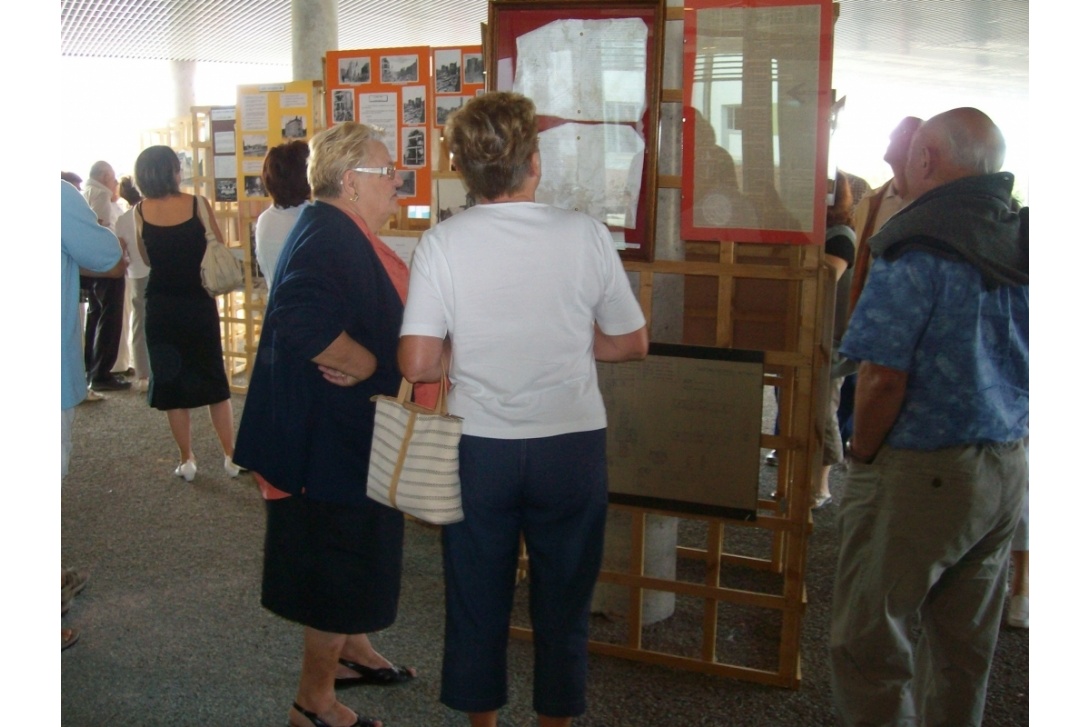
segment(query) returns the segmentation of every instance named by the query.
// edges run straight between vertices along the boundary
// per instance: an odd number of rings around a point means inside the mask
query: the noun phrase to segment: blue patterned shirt
[[[909,374],[904,404],[885,442],[894,448],[926,450],[983,442],[1010,442],[1028,435],[1028,285],[986,289],[980,273],[972,265],[917,250],[907,252],[895,260],[876,259],[839,351],[848,358],[868,361]]]

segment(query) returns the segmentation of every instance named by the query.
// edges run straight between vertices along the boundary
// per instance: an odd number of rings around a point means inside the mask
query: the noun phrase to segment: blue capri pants
[[[463,712],[486,712],[500,709],[507,701],[507,643],[514,593],[520,534],[525,538],[529,559],[529,596],[534,648],[533,709],[539,714],[554,717],[576,717],[586,711],[587,649],[590,603],[601,564],[607,506],[606,435],[602,429],[540,438],[505,440],[463,435],[460,446],[460,468],[465,521],[444,527],[442,538],[446,601],[446,629],[440,702]]]

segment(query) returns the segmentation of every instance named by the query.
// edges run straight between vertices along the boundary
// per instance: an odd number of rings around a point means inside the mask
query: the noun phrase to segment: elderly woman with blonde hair
[[[647,327],[607,227],[587,215],[534,202],[541,171],[534,103],[519,94],[500,92],[475,97],[449,119],[445,135],[467,188],[482,202],[425,232],[415,254],[398,358],[409,381],[437,381],[449,362],[450,412],[464,418],[459,457],[465,521],[444,527],[442,538],[446,595],[446,632],[440,700],[449,707],[468,713],[474,727],[494,727],[507,697],[505,656],[521,534],[530,559],[530,607],[535,653],[533,706],[541,726],[563,727],[585,711],[589,606],[601,561],[607,504],[605,410],[597,384],[596,361],[626,361],[647,355]]]
[[[296,727],[380,727],[381,722],[358,715],[338,701],[333,688],[357,684],[392,685],[412,679],[416,671],[393,665],[377,652],[366,634],[389,627],[395,620],[399,595],[404,520],[402,514],[366,498],[366,485],[376,394],[397,395],[401,379],[395,354],[408,280],[407,266],[374,234],[397,209],[398,178],[387,150],[372,127],[348,121],[316,135],[311,141],[307,175],[317,201],[303,210],[285,242],[270,294],[234,459],[254,473],[266,502],[267,522],[261,603],[274,613],[303,625],[302,672],[288,722]]]

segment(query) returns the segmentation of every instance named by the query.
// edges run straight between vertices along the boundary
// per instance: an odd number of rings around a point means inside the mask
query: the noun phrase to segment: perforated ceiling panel
[[[61,55],[255,63],[291,65],[291,0],[61,0]],[[951,80],[951,70],[964,66],[979,80],[981,73],[1024,83],[1028,72],[1028,0],[842,0],[837,30],[837,58],[847,55],[862,61],[883,63],[894,57],[909,70],[940,69],[935,80]],[[339,48],[372,48],[417,45],[468,45],[481,43],[480,26],[487,18],[488,0],[339,0]]]
[[[61,55],[80,56],[291,65],[291,0],[61,0]],[[370,48],[418,45],[473,45],[481,42],[480,26],[487,18],[487,0],[338,0],[339,47],[344,48]]]

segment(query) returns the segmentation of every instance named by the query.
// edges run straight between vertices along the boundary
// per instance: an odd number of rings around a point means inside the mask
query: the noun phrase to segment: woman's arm
[[[412,383],[439,381],[443,373],[445,357],[447,366],[449,366],[450,349],[449,340],[430,336],[408,335],[400,338],[398,350],[398,361],[402,376]]]
[[[353,386],[371,377],[377,369],[377,359],[369,350],[350,337],[347,333],[342,331],[340,335],[324,350],[311,360],[317,364],[325,379],[331,383],[342,386]]]
[[[618,335],[606,335],[595,323],[594,340],[594,355],[596,360],[606,362],[620,362],[643,359],[647,355],[649,343],[648,331],[646,325],[630,333]]]

